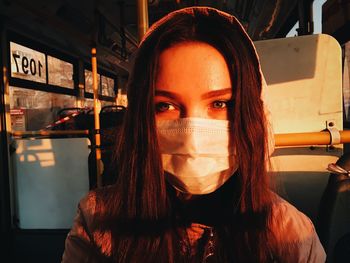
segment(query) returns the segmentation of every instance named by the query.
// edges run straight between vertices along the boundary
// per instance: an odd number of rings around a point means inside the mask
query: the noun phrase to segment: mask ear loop
[[[327,170],[333,173],[341,175],[345,175],[349,177],[350,177],[350,171],[348,171],[334,163],[330,163],[332,164],[329,164]]]

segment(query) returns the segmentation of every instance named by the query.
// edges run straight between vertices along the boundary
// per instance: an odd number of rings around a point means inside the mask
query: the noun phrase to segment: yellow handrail
[[[313,132],[297,133],[279,134],[275,134],[275,146],[289,146],[312,145],[330,145],[331,141],[331,137],[329,131],[324,131],[320,132]],[[47,130],[41,130],[37,131],[15,131],[11,132],[11,135],[16,137],[33,136],[44,136],[67,135],[88,135],[90,131],[86,130],[53,130],[55,131]],[[345,143],[350,143],[350,129],[345,131],[339,131],[340,135],[340,144]]]
[[[301,133],[279,134],[275,134],[275,146],[290,146],[311,145],[330,145],[331,143],[331,136],[329,132],[327,131],[323,131],[321,132],[313,132]],[[350,141],[350,130],[345,130],[347,131],[339,131],[340,135],[340,144],[345,143],[349,143]]]
[[[140,42],[148,29],[149,25],[148,14],[148,1],[146,0],[137,0],[137,9],[138,27],[138,34],[139,40]]]
[[[20,137],[31,136],[35,137],[36,136],[46,136],[65,135],[88,135],[90,131],[86,130],[52,130],[54,131],[48,130],[39,130],[37,131],[15,131],[11,132],[11,135],[15,137]]]
[[[100,131],[100,122],[99,113],[101,110],[101,106],[100,102],[98,98],[98,91],[99,87],[97,77],[97,67],[96,48],[92,48],[91,52],[92,58],[91,57],[92,65],[93,87],[94,109],[94,124],[95,130],[96,132],[94,136],[95,140],[95,146],[96,146],[95,150],[97,173],[97,187],[102,187],[102,179],[103,165],[101,157],[101,151],[100,147],[101,143],[101,139],[99,131]]]

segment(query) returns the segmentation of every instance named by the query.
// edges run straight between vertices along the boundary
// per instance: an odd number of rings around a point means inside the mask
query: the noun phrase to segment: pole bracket
[[[326,129],[330,134],[330,142],[329,146],[334,146],[332,145],[340,144],[341,140],[340,132],[339,131],[336,127],[335,125],[335,121],[333,120],[327,120],[326,123]]]

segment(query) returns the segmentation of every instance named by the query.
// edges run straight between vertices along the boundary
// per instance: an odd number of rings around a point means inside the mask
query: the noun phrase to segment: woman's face
[[[228,67],[222,54],[216,49],[210,45],[202,42],[185,42],[176,45],[165,50],[160,54],[158,73],[156,81],[155,104],[157,120],[165,120],[191,117],[228,120],[228,111],[232,104],[232,93],[231,82]]]

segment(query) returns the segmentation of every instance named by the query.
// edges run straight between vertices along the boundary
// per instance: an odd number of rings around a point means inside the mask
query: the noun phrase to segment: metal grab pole
[[[275,134],[275,146],[288,146],[309,145],[330,145],[331,143],[331,136],[329,132],[327,131],[324,131],[320,132],[299,133],[283,134]],[[345,130],[347,131],[339,131],[340,135],[340,143],[349,143],[350,141],[350,130]]]
[[[137,8],[138,26],[138,32],[139,40],[140,42],[148,29],[149,25],[148,16],[148,1],[146,0],[137,0]]]
[[[299,133],[281,134],[275,134],[275,146],[287,146],[310,145],[330,145],[331,138],[330,133],[326,131],[320,132]],[[67,135],[88,135],[90,131],[86,130],[66,130],[62,131],[58,130],[57,131],[43,130],[37,131],[14,131],[10,134],[15,137],[36,136],[44,136]],[[339,131],[340,135],[340,144],[345,143],[350,143],[350,129],[345,131]],[[99,133],[95,135],[100,135]]]
[[[88,135],[90,131],[86,130],[53,130],[55,131],[47,130],[40,130],[38,131],[13,131],[11,134],[12,136],[17,137],[23,137],[30,136],[34,137],[37,136],[49,136],[72,135]]]
[[[103,164],[101,158],[101,150],[100,145],[101,147],[100,128],[100,123],[99,114],[101,109],[101,105],[98,99],[98,92],[97,71],[97,67],[96,48],[92,48],[91,52],[92,56],[92,65],[93,87],[94,109],[95,136],[95,153],[96,159],[97,175],[96,173],[97,179],[97,187],[102,187],[102,178]]]

